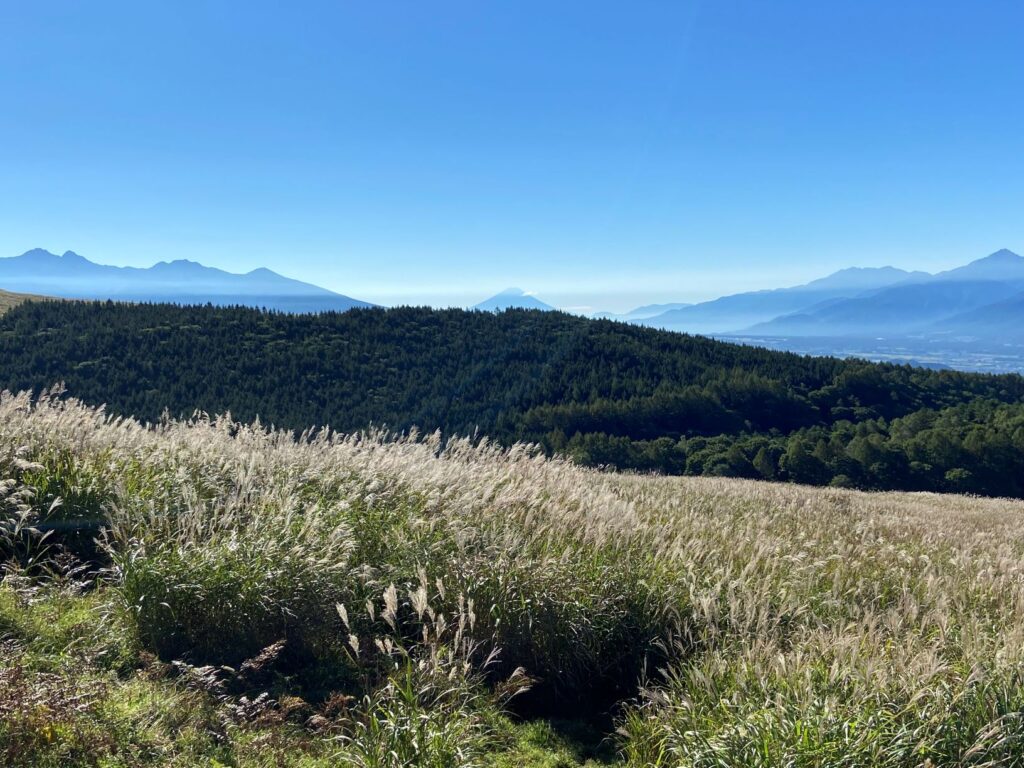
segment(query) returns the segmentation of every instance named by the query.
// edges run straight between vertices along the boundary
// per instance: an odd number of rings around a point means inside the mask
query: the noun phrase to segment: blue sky
[[[831,1],[431,2],[66,2],[0,4],[0,256],[15,255],[32,247],[76,251],[101,263],[142,265],[183,257],[239,272],[261,266],[381,303],[465,304],[515,284],[560,306],[619,310],[650,301],[692,300],[740,290],[797,283],[843,266],[888,264],[936,271],[1005,247],[1024,251],[1024,3]]]

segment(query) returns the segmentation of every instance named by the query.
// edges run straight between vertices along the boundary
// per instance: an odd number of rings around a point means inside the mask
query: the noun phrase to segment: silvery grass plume
[[[282,663],[331,674],[330,684],[355,695],[336,746],[350,765],[395,765],[391,753],[415,765],[486,764],[489,735],[481,712],[509,680],[529,679],[532,686],[510,705],[537,714],[546,704],[581,713],[588,704],[617,718],[617,743],[625,764],[639,766],[1023,765],[1024,754],[1024,503],[926,494],[868,493],[722,479],[612,474],[545,457],[529,446],[500,447],[483,440],[375,431],[347,436],[324,430],[299,435],[204,415],[147,425],[107,414],[52,392],[38,398],[7,393],[0,397],[0,454],[26,463],[4,467],[7,511],[35,524],[70,520],[94,526],[109,567],[108,577],[141,647],[166,659],[233,666],[282,641]]]

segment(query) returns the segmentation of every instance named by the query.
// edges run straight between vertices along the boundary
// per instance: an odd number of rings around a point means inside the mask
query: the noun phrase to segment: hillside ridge
[[[1024,377],[968,374],[846,359],[806,357],[563,313],[513,309],[498,313],[416,308],[364,309],[332,314],[282,315],[241,308],[62,302],[23,304],[0,318],[0,387],[38,390],[63,381],[72,395],[115,412],[157,422],[164,414],[223,413],[297,430],[327,425],[347,432],[380,425],[399,432],[415,428],[448,436],[482,434],[504,445],[526,440],[586,464],[677,474],[739,476],[866,488],[969,492],[1024,497]]]

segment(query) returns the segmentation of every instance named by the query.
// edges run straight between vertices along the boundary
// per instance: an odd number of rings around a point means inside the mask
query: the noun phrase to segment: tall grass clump
[[[503,653],[487,674],[497,679],[522,666],[537,680],[535,699],[604,705],[633,690],[647,656],[676,616],[655,588],[660,574],[628,502],[615,497],[597,473],[575,478],[565,463],[548,461],[527,446],[504,450],[483,442],[378,433],[348,436],[318,431],[300,437],[205,416],[146,427],[48,394],[36,401],[10,395],[0,404],[18,441],[37,464],[36,489],[59,487],[58,477],[102,510],[105,548],[126,606],[134,616],[140,643],[165,658],[183,658],[195,663],[236,664],[277,640],[287,640],[290,650],[349,665],[337,655],[335,601],[362,601],[389,583],[413,588],[424,570],[455,612],[455,595],[474,600],[479,607],[481,657],[500,647]]]
[[[340,736],[339,764],[353,768],[401,768],[408,765],[429,768],[486,766],[489,762],[492,743],[491,725],[496,715],[495,705],[522,692],[530,685],[522,670],[517,670],[488,693],[483,673],[495,659],[496,651],[480,660],[480,643],[476,640],[477,618],[473,602],[460,595],[454,615],[442,612],[447,603],[440,592],[432,592],[422,571],[419,586],[404,596],[391,584],[384,590],[378,605],[372,599],[354,616],[340,603],[336,606],[348,636],[346,649],[368,678],[364,683],[365,695],[353,706],[346,732]],[[361,636],[355,631],[370,632]]]
[[[642,704],[627,711],[621,727],[630,764],[650,766],[750,766],[754,768],[789,765],[852,766],[992,765],[1013,766],[1024,764],[1024,665],[1017,659],[986,668],[944,663],[934,649],[912,649],[863,635],[856,644],[832,631],[803,638],[797,649],[785,650],[769,644],[730,656],[712,653],[696,664],[669,670],[663,685],[648,691]]]
[[[200,663],[237,664],[280,639],[313,655],[332,644],[337,631],[329,613],[336,599],[347,592],[347,558],[352,546],[347,527],[334,508],[304,504],[293,495],[261,491],[243,477],[224,494],[203,500],[194,489],[183,485],[161,497],[111,509],[109,549],[114,574],[127,608],[133,612],[142,644],[168,659],[186,659]]]

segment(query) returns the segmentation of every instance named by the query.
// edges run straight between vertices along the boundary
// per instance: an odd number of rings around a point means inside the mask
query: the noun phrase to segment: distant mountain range
[[[959,344],[976,340],[990,344],[1024,344],[1024,258],[1006,249],[936,275],[891,267],[848,268],[799,286],[734,294],[697,304],[671,303],[645,305],[625,313],[599,313],[592,316],[671,330],[708,335],[741,337],[745,340],[772,339],[777,346],[780,339],[956,339]],[[71,251],[59,256],[38,248],[13,258],[0,259],[0,290],[68,298],[101,299],[188,304],[249,305],[291,312],[342,311],[371,304],[260,268],[240,275],[185,260],[158,263],[149,268],[117,267],[97,264]],[[518,288],[509,288],[471,307],[485,312],[516,308],[549,311],[556,307]]]
[[[899,283],[914,282],[929,277],[925,273],[909,272],[891,267],[876,268],[849,268],[803,285],[787,288],[735,294],[673,310],[641,320],[642,324],[664,329],[706,334],[734,332],[815,306],[825,306],[837,300],[853,297]]]
[[[839,300],[809,305],[745,329],[747,334],[771,336],[815,336],[846,337],[879,335],[894,336],[947,333],[962,334],[990,339],[1007,338],[1024,341],[1024,258],[1008,250],[1002,250],[955,269],[900,282]]]
[[[289,312],[345,311],[357,307],[369,307],[374,305],[311,284],[284,277],[268,269],[259,268],[244,274],[235,274],[187,260],[163,261],[148,268],[120,267],[97,264],[71,251],[57,255],[42,249],[34,249],[16,257],[0,259],[0,289],[66,298],[105,299],[145,302],[167,302],[185,304],[248,305]]]
[[[651,304],[638,307],[626,313],[599,312],[590,316],[597,319],[609,319],[630,322],[646,319],[661,315],[667,312],[685,308],[692,306],[692,303],[665,303],[661,304]]]

